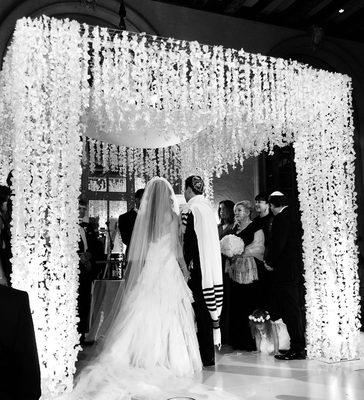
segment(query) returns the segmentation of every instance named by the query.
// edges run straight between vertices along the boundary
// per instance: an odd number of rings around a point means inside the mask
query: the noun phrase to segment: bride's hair
[[[100,348],[107,344],[109,339],[118,334],[113,328],[120,325],[117,321],[119,316],[124,314],[121,311],[124,305],[123,299],[127,298],[135,286],[143,270],[150,245],[157,242],[164,235],[171,233],[171,239],[174,245],[178,239],[178,222],[176,217],[180,213],[175,195],[171,185],[166,179],[159,177],[155,177],[146,185],[134,227],[128,253],[128,259],[127,270],[125,274],[126,283],[124,289],[119,289],[115,297],[114,303],[112,307],[112,311],[103,325],[100,334],[106,341],[101,344]]]
[[[260,309],[257,309],[253,311],[253,312],[249,317],[249,324],[251,331],[251,333],[254,340],[257,334],[259,334],[260,330],[262,330],[267,336],[268,340],[273,340],[273,331],[272,322],[268,311]],[[259,325],[260,329],[257,329]]]
[[[168,181],[163,178],[157,177],[148,182],[147,186],[144,193],[137,219],[134,229],[135,235],[134,239],[140,241],[140,238],[138,232],[138,225],[141,225],[140,228],[147,233],[146,242],[148,243],[157,241],[165,232],[168,227],[166,225],[171,222],[173,213],[177,214],[179,212],[174,193],[172,188]],[[131,241],[133,243],[133,236]]]

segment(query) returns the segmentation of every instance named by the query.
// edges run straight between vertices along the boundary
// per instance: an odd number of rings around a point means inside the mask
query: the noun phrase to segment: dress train
[[[135,286],[124,300],[101,352],[98,357],[81,371],[72,394],[65,395],[62,399],[79,400],[159,400],[179,396],[187,396],[200,400],[232,400],[234,396],[213,389],[197,382],[201,376],[202,364],[196,335],[192,303],[192,294],[185,281],[177,261],[170,234],[166,234],[156,243],[151,243],[147,255],[144,268]]]

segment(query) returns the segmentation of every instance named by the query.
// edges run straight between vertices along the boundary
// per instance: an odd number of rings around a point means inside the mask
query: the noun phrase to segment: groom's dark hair
[[[198,195],[203,194],[204,187],[204,183],[201,177],[196,175],[191,175],[193,176],[189,176],[185,181],[185,188],[186,190],[189,186],[191,188],[194,193]]]
[[[137,199],[141,199],[144,193],[144,189],[139,189],[135,192],[135,196],[133,196]]]
[[[280,208],[278,207],[283,207],[288,205],[288,201],[286,196],[282,194],[283,195],[274,195],[274,194],[269,196],[268,201],[271,204],[275,207]]]

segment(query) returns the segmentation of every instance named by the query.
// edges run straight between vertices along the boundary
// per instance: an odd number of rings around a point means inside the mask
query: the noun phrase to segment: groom
[[[219,323],[223,298],[222,270],[219,237],[216,223],[213,211],[207,199],[203,197],[204,183],[200,176],[191,176],[186,179],[184,195],[188,205],[188,210],[182,212],[183,247],[184,257],[191,274],[191,278],[188,283],[194,298],[193,306],[197,325],[197,334],[202,362],[204,366],[211,366],[215,364],[214,344],[220,347],[221,343],[221,337]]]

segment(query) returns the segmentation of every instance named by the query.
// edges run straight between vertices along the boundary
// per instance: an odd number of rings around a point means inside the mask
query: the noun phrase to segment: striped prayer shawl
[[[188,205],[194,217],[194,227],[197,238],[200,261],[202,280],[202,286],[204,298],[213,323],[215,344],[220,344],[220,337],[219,322],[223,300],[223,290],[222,271],[220,245],[217,226],[212,208],[209,202],[201,195],[197,195],[189,200]]]

